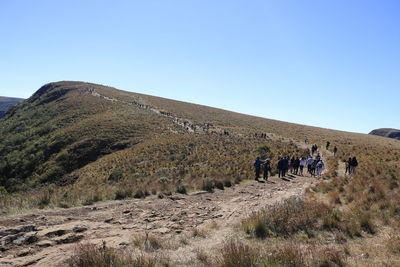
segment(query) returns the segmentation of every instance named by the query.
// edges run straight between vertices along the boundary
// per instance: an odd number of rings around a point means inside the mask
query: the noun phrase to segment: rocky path
[[[188,195],[175,195],[161,199],[155,196],[140,200],[134,200],[112,201],[90,206],[48,211],[41,211],[36,213],[6,217],[0,219],[0,266],[59,266],[73,251],[73,247],[79,242],[99,243],[105,240],[109,246],[122,247],[130,244],[134,233],[147,232],[166,238],[175,238],[205,225],[213,223],[219,227],[229,229],[252,212],[258,210],[264,206],[289,197],[301,195],[305,189],[315,182],[315,178],[297,176],[283,180],[273,176],[268,183],[259,183],[255,181],[247,181],[239,185],[223,190],[216,189],[214,193],[198,192]],[[222,235],[213,239],[220,241],[232,230],[217,232]]]

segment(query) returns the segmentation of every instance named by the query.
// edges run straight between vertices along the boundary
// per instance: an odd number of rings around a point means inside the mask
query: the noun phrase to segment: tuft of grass
[[[74,255],[66,261],[67,266],[72,267],[85,267],[90,266],[103,267],[116,266],[114,267],[133,266],[152,267],[156,266],[157,261],[155,259],[147,258],[142,255],[138,256],[128,254],[113,248],[107,247],[104,241],[103,244],[98,246],[93,244],[82,244],[78,245],[75,249]]]

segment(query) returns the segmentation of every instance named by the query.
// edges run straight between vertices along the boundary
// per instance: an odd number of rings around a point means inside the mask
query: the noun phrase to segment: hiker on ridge
[[[330,145],[330,143],[331,142],[327,141],[326,146],[326,150],[328,150]]]

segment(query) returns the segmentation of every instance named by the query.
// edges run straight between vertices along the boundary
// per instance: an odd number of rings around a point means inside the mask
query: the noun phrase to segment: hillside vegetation
[[[43,86],[30,98],[9,110],[1,123],[0,162],[0,204],[4,213],[18,213],[37,208],[63,208],[93,204],[99,201],[118,199],[144,198],[152,194],[161,198],[176,192],[185,194],[193,191],[223,189],[253,178],[252,162],[256,156],[271,157],[274,170],[278,157],[289,155],[304,155],[308,153],[304,139],[320,147],[329,168],[317,184],[308,189],[301,199],[284,201],[264,208],[247,217],[237,226],[243,239],[226,241],[223,256],[209,260],[216,266],[343,266],[347,264],[360,266],[394,266],[400,258],[400,237],[396,230],[400,225],[400,142],[378,136],[344,132],[265,119],[213,108],[124,91],[95,84],[76,82],[58,82]],[[343,160],[356,155],[360,165],[354,175],[345,175]],[[339,148],[336,156],[323,148],[326,141]],[[85,255],[78,256],[70,266],[83,266],[77,264]],[[89,254],[96,253],[97,247],[89,246]],[[380,244],[370,249],[363,244]],[[260,133],[266,133],[268,138],[260,138]],[[265,242],[275,245],[265,248]]]

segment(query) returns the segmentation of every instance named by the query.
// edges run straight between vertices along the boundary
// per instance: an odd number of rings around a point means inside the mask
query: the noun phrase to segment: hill
[[[2,118],[3,117],[5,112],[12,106],[24,100],[20,98],[4,97],[0,96],[0,118]]]
[[[10,109],[2,120],[0,150],[0,206],[3,216],[0,220],[0,242],[4,245],[1,251],[4,262],[16,265],[36,264],[45,266],[69,260],[69,266],[101,266],[107,259],[124,265],[155,266],[167,263],[172,266],[185,266],[192,264],[214,266],[341,266],[395,266],[400,259],[400,237],[397,231],[400,224],[400,187],[399,183],[400,145],[398,141],[371,135],[344,132],[266,119],[209,107],[124,91],[101,85],[79,82],[58,82],[45,85],[28,99]],[[307,156],[310,144],[317,144],[327,168],[321,177],[290,175],[283,179],[276,176],[276,164],[279,156]],[[253,160],[258,156],[272,158],[272,179],[264,184],[254,182]],[[356,156],[359,163],[356,173],[346,174],[344,160]],[[74,244],[82,240],[96,245],[80,245],[74,250]],[[334,145],[339,149],[335,156],[331,151]],[[325,150],[327,140],[332,146]]]
[[[400,140],[400,130],[387,128],[383,128],[379,129],[375,129],[368,134],[375,135],[391,138],[395,139]]]

